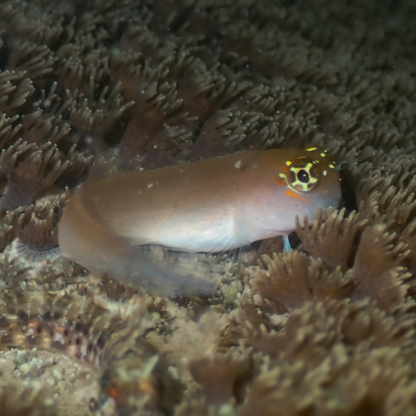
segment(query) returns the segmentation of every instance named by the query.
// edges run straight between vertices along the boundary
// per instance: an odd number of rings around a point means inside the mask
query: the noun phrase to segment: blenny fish
[[[220,252],[244,246],[256,241],[276,236],[283,236],[285,250],[291,249],[288,237],[295,229],[296,217],[314,219],[319,206],[324,209],[338,206],[341,199],[339,168],[326,151],[313,147],[305,149],[281,149],[239,152],[225,156],[150,170],[127,172],[85,184],[75,191],[65,209],[59,225],[59,243],[63,256],[80,264],[88,269],[107,272],[122,282],[135,286],[145,283],[149,288],[169,295],[213,291],[213,284],[200,279],[179,275],[149,260],[137,250],[135,246],[150,245],[160,245],[176,250],[190,252]]]

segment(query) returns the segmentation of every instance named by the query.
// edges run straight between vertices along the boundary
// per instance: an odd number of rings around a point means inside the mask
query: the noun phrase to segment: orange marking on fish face
[[[277,177],[276,176],[275,181],[277,185],[282,187],[286,186],[286,181],[282,178]]]
[[[295,198],[300,200],[304,202],[308,202],[308,199],[301,196],[289,190],[286,190],[285,193],[287,196]]]

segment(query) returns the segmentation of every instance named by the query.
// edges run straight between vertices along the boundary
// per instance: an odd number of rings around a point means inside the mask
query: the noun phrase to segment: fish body
[[[154,244],[189,252],[218,252],[240,247],[255,241],[279,235],[284,236],[287,248],[287,236],[295,230],[296,216],[314,218],[319,207],[326,208],[339,205],[341,194],[338,168],[326,152],[315,147],[303,150],[285,149],[240,152],[225,156],[152,170],[127,172],[84,185],[74,193],[64,211],[59,227],[59,243],[64,256],[79,263],[87,268],[110,270],[109,263],[130,261],[132,247],[149,244]]]

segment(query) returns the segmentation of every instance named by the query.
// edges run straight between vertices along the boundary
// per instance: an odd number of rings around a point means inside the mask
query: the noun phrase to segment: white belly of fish
[[[234,219],[230,216],[225,217],[218,217],[217,219],[200,217],[196,223],[193,219],[184,219],[172,220],[168,223],[165,222],[149,224],[148,226],[137,227],[138,232],[135,236],[131,229],[122,231],[132,245],[154,244],[161,245],[174,249],[191,252],[212,252],[225,251],[246,244],[240,240]]]

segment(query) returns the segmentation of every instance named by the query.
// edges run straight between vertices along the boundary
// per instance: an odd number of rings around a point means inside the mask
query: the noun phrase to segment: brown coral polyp
[[[51,186],[69,165],[69,161],[62,162],[59,157],[60,151],[48,141],[39,146],[34,143],[28,143],[19,139],[16,143],[7,149],[3,149],[0,155],[0,172],[5,175],[8,183],[6,194],[1,198],[1,207],[5,210],[10,210],[22,206],[29,205],[40,192]]]

